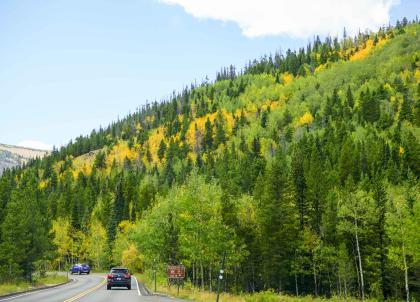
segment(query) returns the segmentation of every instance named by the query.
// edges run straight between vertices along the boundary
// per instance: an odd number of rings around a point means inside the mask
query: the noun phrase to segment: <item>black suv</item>
[[[110,290],[112,286],[113,287],[127,287],[127,289],[131,290],[131,276],[127,268],[121,267],[113,267],[107,277],[107,290]]]

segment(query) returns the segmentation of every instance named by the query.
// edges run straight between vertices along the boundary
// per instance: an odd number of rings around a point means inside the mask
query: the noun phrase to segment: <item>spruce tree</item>
[[[166,144],[163,139],[160,142],[157,153],[159,160],[162,161],[165,155],[166,150],[167,148]]]
[[[213,146],[213,129],[211,121],[210,121],[208,117],[205,124],[205,127],[203,141],[203,150],[206,151],[211,151]]]

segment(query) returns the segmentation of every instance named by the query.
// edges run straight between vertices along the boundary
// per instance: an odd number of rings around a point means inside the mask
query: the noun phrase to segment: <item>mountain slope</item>
[[[41,158],[48,154],[48,151],[34,149],[22,147],[12,146],[10,145],[0,144],[0,176],[5,169],[20,166],[26,163],[31,159],[33,159],[37,157]]]
[[[222,70],[214,83],[206,83],[186,89],[163,102],[150,104],[124,119],[76,140],[41,160],[35,160],[27,168],[5,173],[0,182],[0,199],[1,249],[12,249],[0,261],[0,266],[12,266],[23,275],[31,273],[37,260],[47,259],[56,267],[76,261],[91,261],[99,270],[112,264],[124,264],[135,270],[147,270],[157,264],[160,268],[181,262],[186,266],[194,286],[211,287],[222,255],[226,255],[226,289],[235,292],[273,289],[291,294],[338,295],[365,295],[399,299],[408,294],[407,289],[418,295],[420,259],[418,235],[420,216],[419,192],[420,132],[420,25],[404,23],[373,33],[361,34],[355,38],[316,40],[305,49],[264,57],[249,63],[244,72],[237,74],[233,67]],[[24,236],[16,238],[10,227],[17,223]],[[30,213],[39,219],[28,225],[25,218]],[[37,241],[30,241],[36,230]],[[54,245],[48,240],[52,231]]]

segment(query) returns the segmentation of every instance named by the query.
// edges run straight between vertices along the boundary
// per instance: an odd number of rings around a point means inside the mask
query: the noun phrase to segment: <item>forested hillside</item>
[[[382,28],[377,33],[361,33],[356,37],[316,39],[304,48],[268,56],[250,62],[240,73],[232,66],[218,73],[216,81],[193,85],[167,100],[146,105],[119,121],[77,139],[41,160],[34,160],[26,167],[6,171],[0,181],[0,282],[10,281],[18,275],[29,279],[33,272],[46,264],[61,269],[76,261],[87,261],[100,271],[114,264],[123,264],[134,270],[151,269],[155,264],[163,272],[167,264],[185,264],[191,283],[202,289],[214,289],[222,256],[226,254],[226,272],[223,288],[231,292],[250,292],[271,289],[295,295],[347,296],[406,299],[408,295],[420,300],[420,24],[404,20],[393,27]]]

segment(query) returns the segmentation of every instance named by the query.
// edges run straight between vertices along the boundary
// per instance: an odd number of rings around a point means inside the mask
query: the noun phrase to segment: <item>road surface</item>
[[[128,290],[124,288],[114,288],[111,290],[106,290],[105,274],[92,274],[88,275],[75,275],[71,277],[75,280],[68,284],[55,288],[42,290],[35,292],[17,295],[5,298],[0,298],[0,302],[10,301],[11,302],[86,302],[167,302],[186,302],[183,300],[170,298],[152,295],[148,295],[148,293],[141,282],[136,282],[137,280],[133,276],[132,281],[132,289]]]

